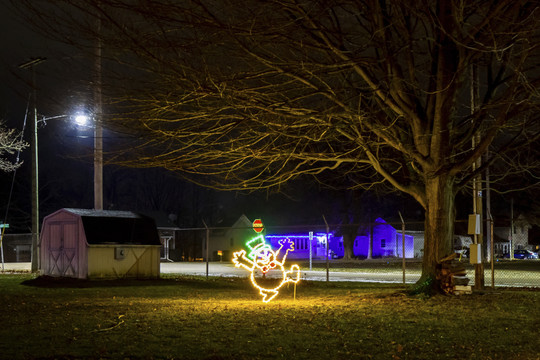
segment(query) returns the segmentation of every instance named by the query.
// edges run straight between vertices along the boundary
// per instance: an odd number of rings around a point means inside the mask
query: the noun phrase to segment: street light
[[[19,66],[20,69],[32,69],[32,91],[34,120],[33,123],[33,133],[31,141],[32,159],[32,228],[32,243],[31,266],[31,271],[34,272],[38,271],[39,267],[39,254],[38,250],[39,234],[39,224],[38,185],[39,187],[38,179],[37,152],[38,154],[37,131],[37,111],[35,66],[45,61],[47,59],[43,57],[36,58],[33,58]]]
[[[78,114],[80,115],[76,115],[74,119],[77,125],[81,126],[85,126],[87,124],[88,120],[88,116],[83,114]]]
[[[31,140],[32,162],[32,242],[31,271],[35,272],[39,270],[39,252],[38,248],[39,238],[39,196],[38,191],[39,187],[38,174],[38,135],[37,131],[39,122],[57,118],[67,117],[67,115],[62,115],[49,118],[43,118],[38,122],[36,90],[36,83],[35,66],[45,61],[45,57],[36,57],[18,66],[21,69],[32,69],[32,79],[31,84],[32,88],[33,108],[34,117],[33,126],[33,134]],[[94,208],[97,210],[103,210],[103,146],[101,116],[101,70],[100,61],[96,60],[96,73],[99,75],[97,79],[97,85],[94,90],[97,104],[94,116],[95,120],[94,127]],[[81,114],[74,119],[79,124],[86,124],[88,118]],[[101,55],[101,49],[98,45],[97,55]],[[97,56],[97,59],[101,58]]]
[[[38,178],[39,170],[38,132],[38,124],[42,123],[46,123],[46,121],[65,118],[73,118],[78,125],[84,125],[88,120],[88,115],[80,114],[74,116],[70,115],[60,115],[48,117],[42,117],[38,120],[36,107],[34,109],[34,133],[32,139],[32,218],[32,247],[31,268],[33,273],[40,268],[39,259],[39,249],[37,244],[39,243],[39,176]]]

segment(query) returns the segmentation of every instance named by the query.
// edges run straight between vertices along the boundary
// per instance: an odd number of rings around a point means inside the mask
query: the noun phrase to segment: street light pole
[[[103,210],[103,143],[101,117],[101,113],[97,112],[95,116],[94,133],[94,210]],[[98,111],[102,110],[100,105],[95,109]]]
[[[20,69],[32,68],[32,87],[33,109],[34,120],[31,140],[32,162],[32,211],[32,222],[31,226],[32,230],[32,242],[31,265],[31,271],[36,273],[39,269],[39,251],[38,247],[39,241],[39,196],[38,151],[38,138],[37,127],[38,123],[37,116],[37,106],[35,66],[47,59],[39,57],[41,58],[34,58],[23,64],[19,65]]]

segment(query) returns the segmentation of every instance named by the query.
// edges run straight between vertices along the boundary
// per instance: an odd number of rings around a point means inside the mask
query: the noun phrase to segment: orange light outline
[[[285,284],[291,282],[298,283],[300,276],[300,267],[296,264],[291,265],[290,270],[286,271],[284,266],[288,252],[294,250],[294,243],[288,238],[280,242],[280,248],[275,252],[265,243],[263,237],[263,242],[254,247],[249,256],[253,255],[253,261],[248,257],[245,250],[241,250],[233,253],[233,262],[236,267],[241,267],[251,272],[250,277],[253,286],[258,289],[264,303],[268,303],[279,294],[279,289]],[[264,275],[272,268],[273,268],[283,273],[282,280],[278,285],[273,288],[266,288],[258,284],[255,274],[255,270],[260,270]],[[288,245],[284,254],[281,252],[286,243]],[[255,239],[251,239],[247,244],[251,243]],[[296,273],[294,278],[289,275]],[[278,257],[282,254],[281,261]]]

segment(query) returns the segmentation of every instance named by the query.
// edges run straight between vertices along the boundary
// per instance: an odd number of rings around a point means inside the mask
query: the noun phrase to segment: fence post
[[[328,259],[329,251],[329,228],[328,224],[324,215],[323,214],[323,219],[326,225],[326,281],[329,282],[329,257]]]
[[[490,240],[490,245],[491,275],[491,288],[494,289],[495,287],[494,265],[494,228],[493,219],[491,214],[489,211],[489,216],[488,220],[490,225],[490,235],[491,233]]]
[[[400,212],[401,211],[398,211],[402,224],[402,261],[403,281],[403,285],[407,284],[406,283],[406,270],[405,251],[405,243],[406,245],[405,238],[405,224],[402,216]]]
[[[0,246],[1,258],[2,268],[2,272],[4,272],[4,254],[3,245],[3,241],[5,226],[2,226],[0,229]]]
[[[309,269],[311,272],[312,268],[312,247],[313,237],[313,233],[311,230],[309,233]]]
[[[207,225],[203,219],[202,221],[206,229],[206,278],[208,281],[209,271],[209,229]]]

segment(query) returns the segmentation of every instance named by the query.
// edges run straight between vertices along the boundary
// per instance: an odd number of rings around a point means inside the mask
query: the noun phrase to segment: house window
[[[386,246],[386,239],[381,239],[381,248],[385,248]]]
[[[234,247],[234,239],[232,238],[230,238],[230,247]]]

